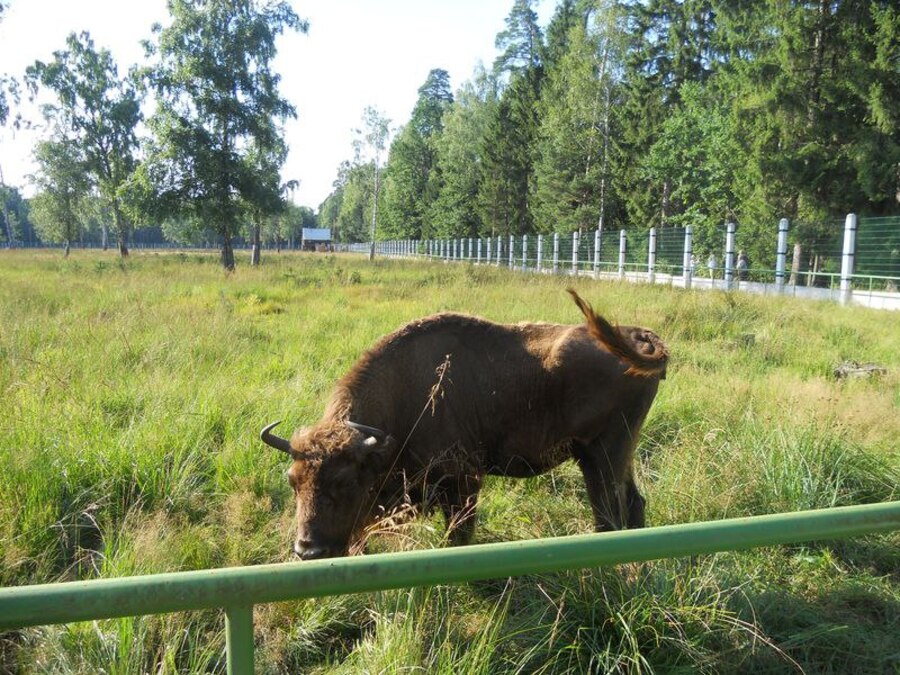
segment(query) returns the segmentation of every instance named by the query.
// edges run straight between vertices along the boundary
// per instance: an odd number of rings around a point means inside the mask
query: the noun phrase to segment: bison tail
[[[574,289],[569,287],[568,291],[585,317],[588,329],[592,336],[611,353],[628,366],[627,375],[646,377],[660,376],[664,379],[668,358],[668,349],[659,337],[649,330],[637,330],[629,338],[605,319],[594,312],[590,304],[583,300]]]

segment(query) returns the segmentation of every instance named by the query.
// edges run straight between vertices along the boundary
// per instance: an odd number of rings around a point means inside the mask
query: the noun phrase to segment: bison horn
[[[369,436],[373,437],[380,442],[382,442],[386,439],[387,435],[385,432],[377,428],[349,421],[346,422],[347,426]]]
[[[282,422],[280,420],[266,426],[261,432],[260,435],[261,440],[268,445],[289,455],[293,455],[292,449],[289,441],[270,433],[270,430]]]

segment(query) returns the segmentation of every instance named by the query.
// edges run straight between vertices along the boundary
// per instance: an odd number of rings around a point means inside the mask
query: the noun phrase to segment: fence
[[[732,222],[723,228],[720,256],[714,253],[705,261],[698,260],[693,247],[692,227],[610,231],[599,230],[583,233],[413,240],[378,241],[375,246],[377,255],[418,257],[499,266],[525,271],[579,275],[666,284],[688,288],[736,290],[761,294],[778,294],[823,299],[887,309],[900,309],[900,218],[859,218],[850,213],[841,225],[835,223],[819,226],[813,250],[802,256],[798,243],[789,251],[790,222],[783,218],[773,230],[771,266],[752,266],[740,255],[742,234]],[[347,250],[368,254],[370,243],[350,245]],[[809,232],[809,224],[799,225]]]
[[[0,589],[0,631],[31,626],[190,610],[225,608],[227,669],[230,675],[254,672],[253,605],[263,603],[443,583],[453,583],[718,552],[823,539],[836,539],[900,529],[900,501],[893,502],[597,534],[349,558],[221,569],[19,587]]]

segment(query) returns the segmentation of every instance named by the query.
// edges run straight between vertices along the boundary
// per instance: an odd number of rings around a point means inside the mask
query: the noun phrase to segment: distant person
[[[689,268],[692,276],[695,274],[696,270],[696,265],[697,263],[696,258],[694,254],[691,254],[689,262]]]
[[[717,259],[714,253],[710,253],[707,261],[707,265],[709,273],[710,279],[715,279],[715,271],[717,267]]]
[[[741,249],[738,254],[737,264],[736,264],[739,280],[744,281],[748,279],[749,259],[746,253]]]

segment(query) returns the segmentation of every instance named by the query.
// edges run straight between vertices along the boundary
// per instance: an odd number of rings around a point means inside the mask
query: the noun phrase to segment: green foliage
[[[266,213],[272,212],[271,202],[276,201],[277,168],[283,159],[284,150],[277,122],[296,115],[293,106],[278,94],[279,77],[271,70],[276,38],[286,30],[305,31],[307,26],[286,2],[172,0],[168,5],[173,21],[168,27],[155,26],[156,44],[146,44],[148,56],[157,56],[157,63],[143,73],[156,93],[157,109],[148,124],[153,134],[144,168],[135,179],[135,190],[143,196],[142,205],[158,216],[214,228],[222,243],[222,263],[227,270],[235,268],[231,240],[238,234],[243,204],[249,204]]]
[[[81,226],[82,203],[89,188],[89,183],[85,173],[85,161],[80,144],[68,139],[62,138],[54,141],[41,141],[36,148],[35,157],[38,167],[38,172],[33,179],[38,190],[37,194],[31,201],[30,212],[37,231],[43,241],[65,244],[67,256],[69,244],[77,239]]]
[[[484,225],[477,207],[478,194],[484,179],[482,165],[485,155],[484,138],[489,123],[495,113],[497,104],[497,85],[495,76],[482,68],[470,82],[466,82],[457,94],[456,101],[446,112],[443,120],[444,130],[434,141],[436,152],[436,167],[441,179],[440,189],[428,215],[431,236],[480,236],[484,231]]]
[[[410,121],[395,138],[391,146],[385,183],[382,237],[387,238],[411,237],[420,238],[429,234],[425,224],[425,216],[435,201],[440,183],[440,173],[435,164],[435,139],[439,138],[443,130],[443,116],[453,101],[448,74],[445,70],[432,69],[425,82],[419,89],[419,96]]]
[[[125,185],[135,168],[137,143],[136,128],[142,117],[139,98],[133,83],[119,78],[117,67],[109,51],[104,48],[97,52],[89,33],[69,34],[66,43],[68,49],[55,52],[53,61],[49,63],[38,61],[27,69],[26,80],[33,92],[41,85],[54,93],[57,102],[43,106],[43,116],[80,147],[83,169],[112,213],[121,256],[127,255],[127,239],[130,223],[123,211],[129,208],[122,203],[126,196]]]
[[[542,37],[530,0],[514,0],[503,30],[497,36],[498,55],[493,78],[478,70],[447,106],[440,126],[430,122],[428,139],[420,132],[422,101],[393,144],[386,169],[383,238],[421,238],[584,231],[603,223],[604,229],[647,230],[650,226],[693,225],[699,250],[720,249],[724,222],[736,222],[754,261],[772,257],[758,235],[785,217],[791,219],[791,237],[814,262],[831,236],[831,223],[851,211],[868,216],[897,213],[899,143],[898,11],[885,0],[852,0],[834,3],[737,3],[720,0],[677,1],[562,0]],[[340,196],[336,190],[334,203],[323,204],[334,221]]]
[[[513,0],[513,6],[505,21],[505,27],[495,38],[495,48],[501,52],[495,61],[494,69],[497,73],[508,72],[531,71],[540,66],[543,41],[542,32],[537,22],[537,17],[533,8],[534,0]]]
[[[64,262],[55,254],[12,251],[0,267],[0,572],[0,585],[28,584],[288,560],[293,506],[282,457],[258,443],[258,429],[275,418],[299,427],[317,419],[336,380],[379,337],[414,318],[442,310],[469,312],[504,322],[581,320],[558,277],[516,274],[486,266],[368,262],[353,256],[282,254],[261,268],[243,267],[223,278],[214,255],[133,254],[122,271],[98,252],[76,252]],[[899,534],[839,542],[823,542],[510,579],[258,606],[255,611],[257,666],[260,672],[689,672],[893,672],[900,646]],[[637,469],[651,526],[898,499],[900,354],[896,324],[883,312],[819,303],[582,280],[579,291],[615,322],[650,326],[666,339],[674,358],[639,441]],[[26,629],[4,637],[0,669],[12,672],[225,672],[223,616],[209,611]],[[476,543],[587,533],[593,524],[578,468],[571,462],[529,481],[489,477],[482,495]],[[373,552],[445,546],[441,519],[422,517],[369,540]],[[884,364],[888,375],[868,381],[836,382],[829,369],[847,358]]]

